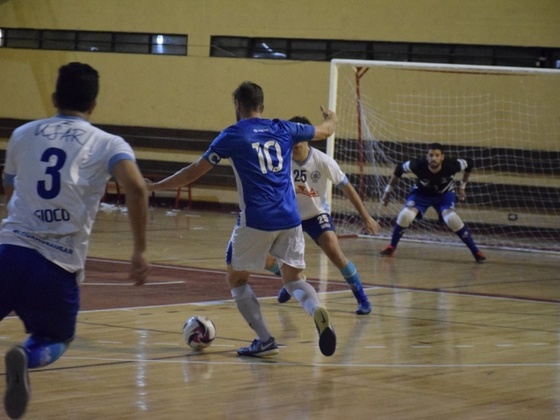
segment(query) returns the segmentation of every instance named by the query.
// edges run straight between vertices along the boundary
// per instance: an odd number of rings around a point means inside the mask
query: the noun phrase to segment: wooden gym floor
[[[153,264],[149,285],[135,289],[125,280],[131,240],[125,211],[105,204],[97,219],[91,244],[76,340],[61,359],[49,367],[29,372],[33,391],[26,419],[317,419],[364,418],[381,419],[560,419],[560,345],[559,341],[560,255],[485,249],[489,261],[476,265],[465,247],[402,242],[395,257],[387,259],[376,256],[386,240],[341,239],[344,251],[355,263],[374,308],[369,316],[355,316],[356,302],[337,271],[312,242],[306,244],[307,275],[331,313],[339,344],[334,357],[323,357],[317,346],[317,335],[312,320],[297,303],[277,304],[275,297],[281,281],[263,271],[254,276],[251,283],[260,299],[265,318],[282,347],[279,355],[269,359],[238,358],[234,350],[249,343],[255,337],[236,309],[224,280],[224,252],[236,216],[232,214],[155,209],[151,212],[149,256]],[[195,314],[206,315],[216,323],[218,338],[203,352],[191,351],[182,341],[181,328],[185,320]],[[20,320],[11,316],[0,323],[0,354],[25,338]]]

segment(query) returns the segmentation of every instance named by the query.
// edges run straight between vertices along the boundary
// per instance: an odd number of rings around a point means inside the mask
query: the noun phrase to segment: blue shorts
[[[304,232],[305,232],[316,242],[321,234],[327,231],[335,231],[334,226],[331,215],[327,213],[324,213],[302,221],[302,227]]]
[[[58,342],[70,341],[74,337],[79,306],[79,287],[76,281],[76,274],[67,271],[46,259],[34,249],[12,245],[0,244],[0,320],[6,317],[10,312],[14,311],[24,323],[27,332],[33,336]]]
[[[406,199],[405,207],[415,207],[419,212],[420,218],[423,217],[429,207],[433,207],[440,217],[442,212],[447,209],[455,209],[455,204],[456,198],[455,193],[451,191],[439,196],[428,196],[421,194],[414,190],[413,190]]]

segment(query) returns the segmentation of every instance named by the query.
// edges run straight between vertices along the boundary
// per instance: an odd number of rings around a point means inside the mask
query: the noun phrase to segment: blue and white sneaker
[[[330,322],[330,317],[328,311],[323,307],[317,307],[313,314],[313,318],[319,334],[319,347],[323,355],[329,356],[333,355],[336,349],[336,336],[333,328]]]
[[[366,315],[370,314],[372,310],[372,306],[370,302],[366,300],[367,301],[364,301],[358,302],[358,306],[356,310],[356,314],[361,315]]]
[[[236,351],[239,356],[262,357],[272,356],[279,353],[278,346],[273,336],[270,339],[263,343],[260,339],[254,339],[250,346],[240,348]]]
[[[8,351],[5,356],[6,380],[6,389],[4,399],[4,408],[10,419],[18,419],[23,416],[30,398],[30,388],[28,376],[27,359],[27,355],[25,349],[20,346],[15,346]]]
[[[291,298],[291,296],[289,292],[283,287],[279,292],[277,298],[278,302],[282,304],[288,302]]]

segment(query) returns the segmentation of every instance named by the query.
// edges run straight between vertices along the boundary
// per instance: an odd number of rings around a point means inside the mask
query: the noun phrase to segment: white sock
[[[256,333],[259,339],[264,342],[268,341],[272,335],[269,330],[263,318],[258,300],[251,287],[248,284],[231,289],[231,293],[239,311],[248,324]]]
[[[298,280],[289,283],[284,286],[289,293],[300,302],[301,306],[312,316],[314,311],[320,304],[319,298],[315,289],[308,283],[304,280]]]

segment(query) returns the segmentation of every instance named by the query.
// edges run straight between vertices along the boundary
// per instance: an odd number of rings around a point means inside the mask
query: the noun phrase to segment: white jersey
[[[303,162],[298,162],[293,159],[292,166],[293,179],[296,193],[298,208],[302,220],[306,220],[323,213],[330,213],[330,206],[327,200],[327,195],[328,181],[339,187],[346,185],[348,181],[347,176],[343,173],[338,164],[334,159],[317,149],[310,147],[310,151],[307,159]]]
[[[13,133],[8,144],[3,180],[14,185],[15,191],[8,205],[8,217],[3,220],[0,230],[0,243],[17,245],[35,249],[45,257],[70,272],[78,272],[77,278],[81,281],[88,247],[89,238],[97,212],[114,164],[123,159],[135,160],[131,146],[121,138],[102,131],[81,118],[64,116],[57,116],[52,118],[34,121],[17,128]]]

